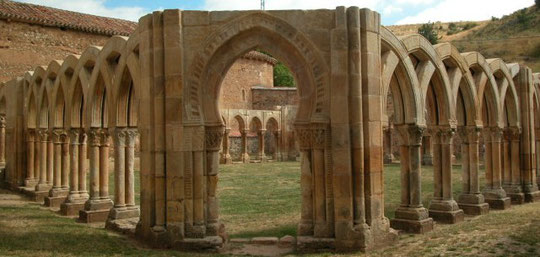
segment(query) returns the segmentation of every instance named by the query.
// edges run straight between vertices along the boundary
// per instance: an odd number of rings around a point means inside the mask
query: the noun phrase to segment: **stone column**
[[[47,167],[46,165],[47,173],[47,184],[51,185],[52,186],[54,178],[54,148],[53,139],[52,141],[53,134],[51,130],[50,132],[47,132],[50,134],[47,141]]]
[[[63,190],[67,192],[69,192],[69,177],[70,171],[69,167],[70,163],[69,146],[69,137],[67,133],[68,132],[62,131],[61,138],[60,136],[61,142],[61,185]]]
[[[35,151],[36,131],[33,129],[28,129],[27,132],[26,136],[27,144],[27,177],[25,181],[25,187],[35,187],[36,183],[37,183],[36,178],[35,172],[37,172],[38,171],[34,169]]]
[[[301,219],[297,230],[299,236],[313,236],[314,230],[314,218],[313,185],[313,179],[311,157],[311,131],[307,128],[297,128],[295,132],[296,138],[298,142],[301,159],[301,193],[302,197],[301,214]]]
[[[520,162],[521,164],[520,155],[520,144],[521,132],[519,127],[513,127],[506,130],[504,134],[505,144],[506,148],[504,153],[505,157],[504,160],[505,164],[504,166],[505,170],[504,171],[503,188],[507,194],[508,198],[509,196],[512,204],[523,204],[525,201],[525,195],[522,189],[521,177]]]
[[[78,215],[80,210],[84,209],[84,204],[87,199],[88,201],[88,195],[86,192],[86,175],[83,171],[82,175],[80,171],[81,168],[79,159],[81,155],[81,149],[80,151],[81,143],[83,136],[84,132],[77,128],[74,128],[69,131],[70,142],[69,147],[70,145],[70,163],[69,167],[70,173],[70,184],[68,197],[67,197],[65,202],[61,204],[61,214],[68,216]],[[82,188],[80,184],[84,180],[84,185]],[[84,191],[80,190],[84,188]],[[83,162],[85,161],[83,158]]]
[[[108,133],[106,129],[92,128],[89,131],[90,183],[90,199],[86,201],[84,209],[79,212],[79,219],[84,222],[89,223],[106,221],[109,214],[109,211],[113,205],[112,201],[109,196],[108,189],[108,156],[109,152]],[[81,162],[78,167],[81,168]],[[78,178],[82,178],[80,174]]]
[[[536,152],[535,157],[536,162],[535,163],[535,170],[532,172],[533,178],[531,181],[535,181],[536,178],[536,183],[539,190],[540,188],[540,129],[539,129],[535,131],[536,136],[535,147]]]
[[[78,159],[79,163],[78,165],[79,181],[79,194],[80,198],[87,200],[89,199],[89,196],[87,188],[87,175],[88,171],[87,158],[87,152],[88,148],[87,145],[87,141],[88,137],[84,130],[81,130],[79,138],[79,155]]]
[[[501,158],[501,142],[503,133],[501,128],[497,127],[491,127],[485,131],[486,155],[486,186],[482,192],[485,198],[485,200],[489,205],[491,209],[505,209],[510,207],[510,198],[506,194],[502,187],[501,174],[501,167],[502,163]]]
[[[430,135],[426,135],[423,139],[422,159],[422,164],[425,165],[429,165],[429,166],[433,165],[433,153],[431,136]]]
[[[433,155],[434,177],[434,197],[429,206],[429,216],[439,222],[448,223],[453,224],[464,220],[464,212],[459,207],[457,203],[453,198],[452,181],[452,139],[455,132],[453,128],[447,127],[437,127],[432,129],[431,138],[433,141]]]
[[[384,135],[384,163],[387,164],[393,163],[394,159],[394,157],[392,149],[392,133],[393,127],[392,123],[389,123],[389,126],[383,131]]]
[[[54,145],[53,152],[53,170],[54,174],[53,179],[53,186],[49,192],[49,196],[45,200],[45,206],[52,207],[59,207],[65,200],[69,193],[67,183],[67,176],[63,173],[67,173],[68,168],[67,163],[67,134],[63,130],[59,129],[55,129],[52,133],[52,141]]]
[[[223,143],[223,148],[222,150],[220,163],[225,164],[232,164],[232,159],[230,153],[230,140],[229,136],[231,128],[227,128],[224,130]]]
[[[484,196],[480,193],[479,186],[479,146],[480,128],[474,127],[464,127],[459,127],[458,131],[462,142],[461,146],[462,152],[462,177],[463,189],[458,199],[458,206],[468,215],[480,215],[487,214],[489,210],[489,205],[485,203]]]
[[[38,131],[39,135],[39,147],[37,151],[39,158],[39,171],[40,175],[38,184],[37,184],[35,189],[36,193],[39,192],[43,192],[48,193],[50,186],[47,182],[47,154],[48,146],[47,142],[49,135],[46,129],[41,129]]]
[[[250,162],[250,158],[248,150],[248,140],[247,138],[248,130],[243,129],[245,130],[240,131],[241,133],[242,147],[242,151],[241,158],[243,163],[248,163]]]
[[[414,125],[401,125],[396,127],[400,135],[401,169],[401,204],[396,211],[395,216],[390,222],[392,228],[414,233],[424,233],[433,230],[433,219],[429,217],[427,209],[423,207],[421,196],[421,146],[424,130],[424,128]]]
[[[265,129],[262,129],[257,132],[258,136],[259,145],[258,154],[258,158],[262,164],[262,162],[266,162],[266,156],[264,150],[265,146],[265,142],[264,135],[266,131]]]
[[[206,236],[218,236],[220,224],[219,221],[219,204],[217,194],[217,189],[219,166],[219,151],[223,136],[223,129],[220,125],[215,127],[206,127],[205,137],[206,159],[206,198],[206,216],[207,220],[206,225]]]
[[[282,161],[281,158],[281,151],[280,147],[281,135],[281,131],[279,130],[275,131],[274,132],[275,144],[275,148],[273,156],[273,160],[276,161]]]
[[[6,121],[5,116],[0,116],[0,165],[4,165],[5,167],[5,151],[6,133]]]
[[[115,228],[118,225],[114,222],[117,220],[135,218],[139,216],[139,208],[135,206],[134,177],[134,158],[135,144],[137,133],[136,129],[122,128],[116,128],[114,132],[115,178],[115,196],[114,205],[109,214],[107,222],[107,227]]]

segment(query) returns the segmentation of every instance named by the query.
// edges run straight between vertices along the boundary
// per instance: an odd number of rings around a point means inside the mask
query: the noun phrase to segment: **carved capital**
[[[519,141],[521,136],[521,132],[522,132],[520,127],[510,127],[504,132],[507,132],[508,136],[508,140],[513,141]]]
[[[502,138],[503,134],[503,129],[498,127],[491,127],[490,130],[491,134],[491,138],[493,142],[500,142]]]
[[[79,138],[81,134],[81,131],[78,129],[72,129],[69,131],[69,135],[71,143],[71,144],[75,145],[79,144]]]
[[[33,129],[28,129],[26,134],[26,138],[27,142],[34,142],[36,138],[36,131]]]
[[[114,131],[113,137],[114,143],[116,147],[125,147],[126,145],[127,130],[123,128],[116,128]]]
[[[126,134],[127,138],[126,142],[126,146],[130,148],[134,148],[135,147],[135,143],[136,139],[139,134],[137,130],[138,129],[128,129]]]
[[[468,126],[463,126],[458,128],[458,134],[461,139],[464,143],[472,144],[473,143],[478,143],[479,141],[481,128],[473,126],[467,127]]]
[[[62,143],[62,139],[61,136],[64,132],[63,130],[59,129],[54,129],[51,134],[52,140],[54,144],[60,144]]]
[[[426,128],[421,126],[404,124],[406,125],[400,125],[396,126],[396,128],[400,135],[401,143],[402,145],[407,146],[419,146],[421,145],[423,136],[426,131]]]
[[[205,136],[205,140],[206,150],[211,151],[218,151],[220,150],[224,132],[224,128],[221,126],[217,126],[215,127],[206,127]]]
[[[92,130],[91,128],[88,134],[88,144],[92,147],[98,147],[100,146],[101,134],[99,129],[93,128]]]
[[[312,137],[312,145],[314,149],[324,149],[326,141],[326,129],[324,128],[314,128],[311,135]]]
[[[38,134],[41,142],[47,142],[49,139],[50,135],[47,129],[40,129],[39,131],[38,129]]]
[[[0,118],[0,128],[5,128],[6,126],[6,117],[3,115],[1,115]]]
[[[440,140],[441,144],[450,144],[452,140],[454,135],[455,135],[456,129],[451,127],[439,127],[438,129],[438,133]]]
[[[295,136],[297,139],[299,143],[299,148],[302,150],[307,150],[311,148],[311,136],[312,132],[310,129],[306,128],[296,128],[295,133],[296,134]]]
[[[104,147],[108,147],[109,145],[109,134],[107,129],[102,129],[99,134],[100,138],[100,145]]]

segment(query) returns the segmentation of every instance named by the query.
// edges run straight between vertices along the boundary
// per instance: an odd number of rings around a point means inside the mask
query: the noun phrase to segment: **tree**
[[[429,22],[425,24],[424,24],[418,29],[418,33],[425,37],[429,42],[430,40],[431,44],[438,44],[438,35],[436,30],[435,32],[434,23],[429,23]]]
[[[540,0],[535,0],[535,4],[536,8],[540,10]]]
[[[277,87],[296,87],[295,83],[294,78],[292,74],[288,68],[283,63],[279,62],[274,66],[274,86]]]

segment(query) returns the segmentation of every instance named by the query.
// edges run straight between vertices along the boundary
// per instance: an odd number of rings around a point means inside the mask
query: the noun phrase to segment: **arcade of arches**
[[[295,76],[298,96],[293,126],[295,140],[300,153],[302,206],[297,231],[297,248],[369,249],[394,242],[397,238],[396,229],[419,233],[431,230],[434,221],[452,223],[462,221],[464,214],[483,215],[490,209],[507,209],[513,204],[540,200],[537,181],[540,159],[539,76],[520,64],[506,64],[500,59],[487,59],[477,52],[461,53],[449,43],[432,45],[418,34],[399,38],[380,25],[380,14],[366,9],[338,7],[334,10],[250,11],[217,12],[166,10],[141,17],[137,30],[129,38],[114,36],[102,47],[90,47],[79,56],[72,55],[7,82],[0,89],[0,159],[5,165],[3,181],[12,189],[26,191],[38,200],[60,205],[64,215],[76,215],[88,222],[107,220],[107,225],[126,218],[138,218],[136,233],[140,239],[158,246],[184,248],[214,248],[224,244],[225,227],[220,223],[217,193],[220,162],[227,162],[227,132],[234,122],[241,133],[261,133],[272,128],[278,139],[283,110],[222,109],[219,105],[223,75],[238,58],[255,49],[262,49],[286,64]],[[401,204],[391,221],[384,216],[384,141],[398,141],[401,167]],[[427,145],[434,171],[434,197],[429,206],[422,206],[420,177],[423,156],[421,144]],[[453,198],[451,175],[453,142],[459,142],[463,189],[457,200]],[[134,176],[135,143],[140,139],[140,207],[135,203]],[[108,192],[109,154],[114,157],[115,192]],[[256,155],[261,161],[279,151],[265,154],[263,140]],[[485,165],[486,184],[479,184],[480,159]],[[393,128],[396,133],[384,133],[386,128]],[[237,158],[247,160],[245,151]]]

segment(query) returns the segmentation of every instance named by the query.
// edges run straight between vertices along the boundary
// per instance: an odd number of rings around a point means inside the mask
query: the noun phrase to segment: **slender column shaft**
[[[502,159],[501,157],[502,163],[502,176],[503,184],[506,186],[510,186],[512,183],[512,178],[511,159],[510,140],[510,136],[505,132],[504,140],[502,142]]]
[[[90,199],[95,200],[99,199],[100,165],[99,158],[100,160],[100,132],[96,129],[91,129],[89,133],[89,161],[90,183]]]
[[[410,203],[411,203],[410,198],[410,180],[409,182],[410,174],[410,165],[409,146],[406,142],[400,146],[400,152],[401,160],[400,158],[401,166],[400,164],[401,170],[401,174],[400,178],[401,186],[401,207],[409,207]]]
[[[207,180],[206,184],[207,188],[206,192],[207,196],[207,202],[206,213],[207,221],[206,230],[208,236],[214,236],[218,234],[219,226],[219,204],[216,192],[217,190],[219,159],[219,150],[222,143],[223,134],[223,129],[220,125],[219,127],[207,127],[205,139],[207,157],[206,164]]]
[[[454,133],[453,129],[445,128],[441,132],[441,158],[442,162],[441,164],[443,192],[442,191],[442,196],[444,200],[453,200],[452,175],[452,140]]]
[[[259,132],[258,130],[259,146],[259,153],[258,151],[259,159],[262,161],[260,162],[264,161],[265,155],[264,151],[265,145],[265,141],[264,137],[265,133],[265,130],[260,130]]]
[[[304,236],[309,235],[313,235],[313,231],[314,211],[313,207],[314,203],[313,194],[313,183],[314,179],[312,173],[312,161],[310,148],[311,146],[311,131],[308,129],[297,129],[296,133],[299,144],[301,159],[301,193],[302,197],[301,214],[301,218],[298,230],[298,234]]]
[[[41,178],[41,163],[40,165],[41,159],[41,136],[38,130],[35,131],[34,151],[34,174],[36,181],[40,182]]]
[[[244,163],[248,163],[249,161],[248,155],[249,157],[248,150],[247,132],[248,131],[244,130],[242,131],[241,132],[242,150],[242,160]]]
[[[5,151],[6,133],[5,135],[6,121],[5,116],[1,116],[0,119],[0,163],[5,163]]]
[[[48,135],[46,131],[42,130],[39,131],[40,135],[40,141],[39,154],[40,158],[39,162],[40,176],[39,184],[37,185],[46,185],[47,183],[47,139]],[[35,191],[39,191],[41,190],[37,190]]]
[[[501,166],[501,144],[502,130],[498,129],[494,129],[492,133],[492,137],[493,139],[492,143],[493,177],[493,185],[494,189],[502,189]]]
[[[436,129],[432,133],[431,140],[433,140],[432,151],[433,149],[433,158],[434,180],[434,200],[438,200],[442,199],[443,195],[443,181],[442,174],[443,170],[442,169],[443,163],[442,157],[440,133]]]
[[[87,136],[85,132],[81,130],[79,138],[79,155],[78,159],[79,163],[78,167],[79,179],[79,192],[80,196],[84,198],[88,198],[87,185],[87,161],[86,163],[87,157]]]
[[[54,146],[51,135],[50,137],[49,135],[48,140],[46,145],[47,149],[47,168],[46,166],[47,172],[47,183],[51,185],[53,184],[54,176]]]
[[[274,155],[273,159],[276,161],[281,161],[281,157],[280,159],[281,153],[281,144],[280,146],[281,138],[281,130],[280,132],[279,130],[274,133],[275,143],[275,148]]]
[[[471,162],[470,155],[471,157],[470,149],[470,145],[466,137],[468,137],[467,136],[466,132],[461,135],[462,141],[461,145],[462,165],[462,188],[463,194],[470,194],[471,192],[471,183],[472,185],[471,177],[472,179],[471,172]]]
[[[203,151],[194,151],[193,154],[193,219],[194,225],[204,225],[204,208],[203,199],[204,189],[203,182],[204,184],[203,177],[204,173],[203,156]]]
[[[109,141],[108,143],[109,137],[107,130],[101,130],[101,143],[99,149],[99,194],[101,199],[109,199],[109,188],[108,190],[109,184]]]
[[[34,131],[29,129],[27,133],[27,179],[26,186],[28,186],[30,181],[31,183],[35,178],[34,171],[34,156],[35,148],[34,150],[35,138],[35,133]]]
[[[53,168],[53,189],[57,190],[61,188],[61,157],[62,155],[61,150],[62,144],[61,146],[60,135],[60,131],[54,131],[53,133],[53,137],[52,139],[54,147]]]
[[[69,138],[66,132],[63,132],[61,135],[61,185],[63,189],[67,190],[69,187],[69,177],[70,171],[69,167],[70,163],[69,146]]]
[[[511,184],[516,187],[518,187],[521,183],[520,159],[520,134],[514,132],[512,136],[510,144],[511,166]]]
[[[126,206],[131,207],[135,206],[135,176],[134,172],[135,150],[135,144],[138,133],[135,128],[128,130],[126,145],[126,171],[125,169],[126,175],[126,180],[125,184],[126,188]]]
[[[479,179],[479,143],[478,137],[479,139],[478,131],[474,127],[474,131],[470,133],[469,140],[469,162],[470,186],[469,193],[480,194]]]
[[[76,129],[70,129],[70,153],[71,151],[70,160],[70,195],[75,195],[79,193],[79,159],[78,161],[79,155],[79,131]]]
[[[114,148],[115,184],[115,197],[114,208],[120,208],[125,207],[125,184],[126,180],[125,173],[125,166],[126,162],[125,158],[126,154],[125,152],[127,131],[122,128],[117,128],[114,133]]]
[[[485,152],[484,157],[485,171],[486,187],[490,189],[494,188],[493,187],[493,161],[492,163],[493,158],[492,143],[491,133],[488,129],[484,129],[484,136]]]

